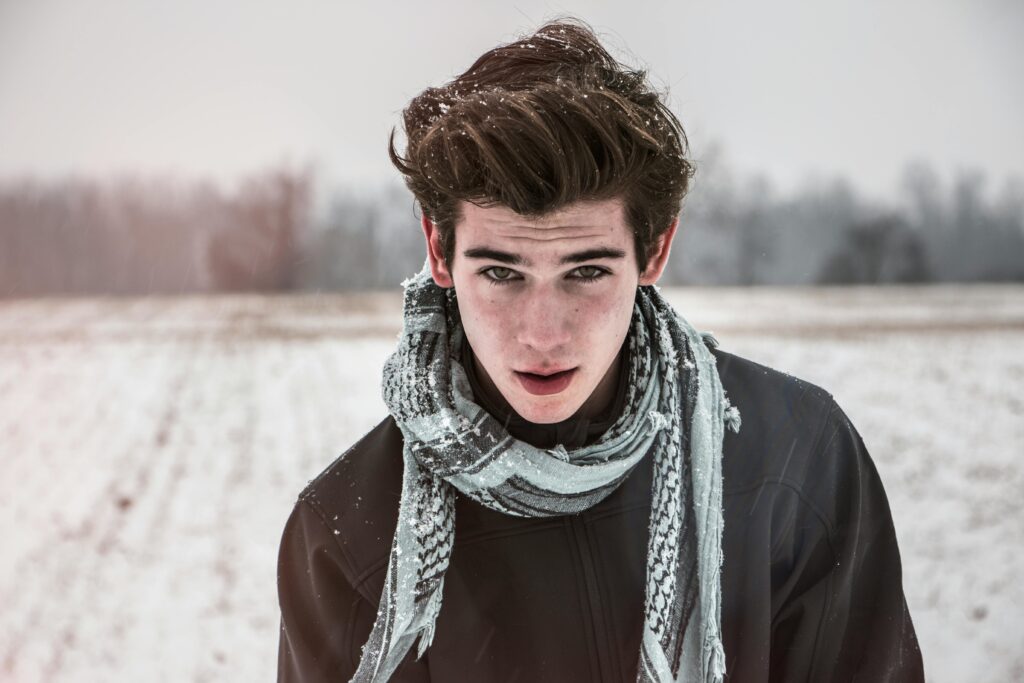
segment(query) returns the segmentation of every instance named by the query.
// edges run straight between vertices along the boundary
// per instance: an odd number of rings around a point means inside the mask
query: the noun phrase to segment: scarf
[[[483,506],[511,515],[535,517],[575,514],[592,507],[613,492],[644,456],[653,458],[653,476],[647,559],[644,620],[637,678],[639,682],[722,681],[726,662],[720,630],[722,505],[721,451],[725,424],[738,433],[740,414],[727,400],[709,346],[718,346],[711,333],[698,333],[665,301],[656,285],[638,286],[628,337],[628,380],[622,413],[596,442],[570,451],[560,444],[545,450],[512,437],[496,419],[476,403],[460,357],[464,336],[454,289],[436,286],[425,263],[422,271],[404,282],[403,326],[397,348],[384,365],[382,388],[384,401],[404,437],[402,487],[399,512],[378,613],[352,683],[386,681],[418,639],[417,659],[432,641],[455,534],[455,489]]]

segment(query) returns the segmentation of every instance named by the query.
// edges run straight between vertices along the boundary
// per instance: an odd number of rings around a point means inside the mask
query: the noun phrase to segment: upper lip
[[[574,369],[574,367],[568,367],[563,369],[541,368],[518,370],[517,372],[542,376],[548,376]]]

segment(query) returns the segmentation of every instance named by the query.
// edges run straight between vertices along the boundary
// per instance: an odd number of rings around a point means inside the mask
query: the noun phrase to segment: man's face
[[[528,220],[504,206],[482,208],[464,201],[462,217],[455,230],[455,255],[450,268],[443,262],[435,228],[425,216],[423,221],[434,280],[441,286],[455,286],[466,337],[477,360],[480,378],[486,389],[532,423],[559,422],[577,414],[594,415],[603,409],[614,395],[620,351],[629,328],[638,284],[652,284],[662,272],[675,227],[674,223],[643,274],[637,269],[632,232],[626,223],[621,199],[596,202],[580,202],[536,220]]]

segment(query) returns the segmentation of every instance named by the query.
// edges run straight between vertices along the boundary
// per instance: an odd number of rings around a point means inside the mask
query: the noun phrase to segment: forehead
[[[537,218],[527,218],[502,205],[483,207],[467,202],[461,204],[461,219],[456,226],[457,242],[461,249],[496,245],[514,246],[520,251],[538,251],[557,250],[565,247],[576,248],[590,242],[601,242],[622,246],[630,242],[631,232],[626,223],[621,199],[577,202]]]

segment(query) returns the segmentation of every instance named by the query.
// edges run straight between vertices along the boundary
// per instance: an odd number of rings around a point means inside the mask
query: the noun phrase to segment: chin
[[[542,413],[544,412],[535,415],[519,413],[521,416],[528,421],[535,424],[555,424],[571,417],[572,412],[560,413]]]
[[[563,399],[556,403],[540,401],[533,397],[521,399],[512,405],[516,412],[527,421],[539,424],[553,424],[566,420],[576,413],[580,406],[577,402],[566,403]]]

